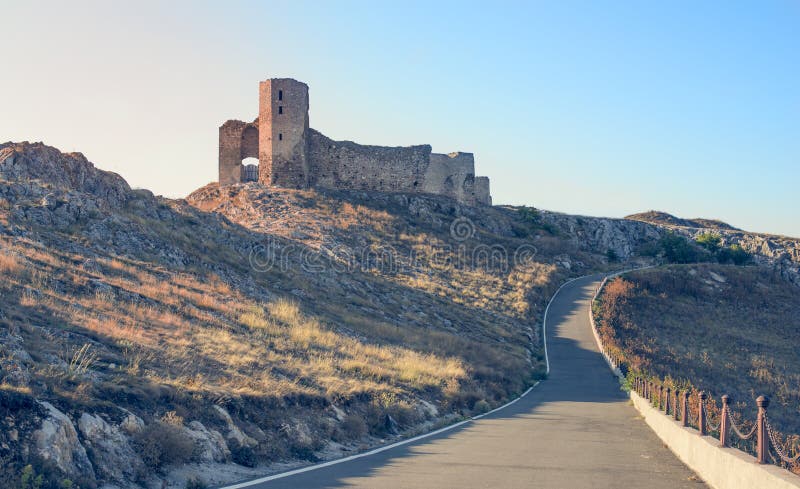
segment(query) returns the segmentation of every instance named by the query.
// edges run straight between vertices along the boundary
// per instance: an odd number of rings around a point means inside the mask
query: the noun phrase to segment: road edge
[[[233,484],[218,487],[220,489],[242,489],[267,482],[343,463],[377,454],[397,447],[405,445],[449,431],[466,424],[507,408],[519,401],[531,392],[542,381],[537,381],[519,396],[505,404],[485,413],[478,415],[469,418],[433,431],[364,452],[316,464]],[[546,374],[550,373],[550,365],[547,347],[547,322],[549,310],[552,303],[564,287],[578,280],[603,273],[599,272],[572,278],[562,283],[551,296],[544,311],[542,323],[542,338],[546,367]]]

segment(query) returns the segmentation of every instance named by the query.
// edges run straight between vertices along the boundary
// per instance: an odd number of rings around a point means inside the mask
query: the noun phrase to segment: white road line
[[[222,487],[221,489],[242,489],[266,482],[316,470],[370,456],[401,446],[405,445],[449,431],[468,423],[482,418],[511,406],[530,393],[533,388],[539,385],[539,380],[518,397],[507,403],[486,413],[469,418],[437,430],[384,446],[365,452],[334,460],[252,480]],[[575,281],[595,274],[592,274],[574,278],[562,284],[553,295],[547,305],[543,317],[543,341],[546,364],[546,371],[549,375],[550,367],[547,352],[546,326],[549,309],[551,304],[561,290],[567,285]]]
[[[556,291],[551,298],[546,307],[543,317],[543,325],[542,329],[543,341],[546,365],[546,373],[549,374],[550,370],[550,365],[547,346],[547,319],[549,311],[550,306],[553,301],[565,286],[577,280],[585,278],[594,274],[590,274],[574,278],[569,280],[561,285]]]
[[[401,446],[408,444],[449,431],[472,421],[480,419],[486,416],[508,407],[514,404],[524,397],[535,387],[539,384],[538,380],[534,385],[530,387],[522,394],[517,398],[505,404],[486,413],[479,415],[470,418],[431,432],[420,435],[388,445],[377,448],[370,451],[318,464],[264,477],[257,479],[228,486],[223,487],[222,489],[239,489],[270,481],[287,477],[358,459],[376,454]]]

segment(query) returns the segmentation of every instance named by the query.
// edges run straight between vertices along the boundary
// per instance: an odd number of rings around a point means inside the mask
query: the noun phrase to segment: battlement
[[[361,145],[350,141],[334,141],[309,126],[309,97],[307,84],[288,78],[273,78],[259,83],[259,117],[251,123],[229,120],[219,128],[219,184],[226,185],[257,179],[261,184],[292,188],[319,187],[341,189],[356,189],[395,192],[426,193],[446,196],[463,203],[491,205],[488,177],[476,177],[473,153],[454,152],[447,154],[432,153],[430,144],[405,147],[392,147]],[[242,159],[258,157],[258,168],[242,165]]]

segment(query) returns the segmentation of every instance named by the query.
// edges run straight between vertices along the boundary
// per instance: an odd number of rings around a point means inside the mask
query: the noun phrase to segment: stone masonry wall
[[[431,153],[430,163],[424,176],[424,182],[421,190],[426,193],[445,195],[461,202],[470,203],[474,201],[474,157],[472,153],[455,152],[448,154]]]
[[[308,157],[310,173],[310,185],[330,188],[353,189],[366,189],[383,191],[414,192],[421,191],[426,170],[430,162],[431,148],[428,144],[408,147],[394,147],[366,146],[347,141],[334,141],[311,128],[308,132]]]
[[[246,123],[242,121],[232,120],[226,121],[219,129],[219,181],[223,186],[241,182],[243,169],[241,163],[244,158],[258,157],[258,130],[257,125],[258,119],[252,123]]]
[[[290,78],[272,78],[259,83],[259,116],[252,124],[230,119],[219,128],[219,184],[228,185],[253,180],[256,171],[260,184],[291,188],[304,188],[316,186],[339,189],[357,189],[396,192],[427,193],[446,196],[466,204],[491,204],[488,177],[475,177],[474,155],[458,152],[447,154],[432,153],[430,145],[391,147],[362,145],[347,141],[334,141],[309,127],[309,90],[306,84]],[[257,156],[260,165],[244,168],[241,160]]]
[[[492,205],[492,199],[490,193],[490,181],[489,177],[483,176],[475,177],[475,182],[474,191],[475,201],[480,204],[488,205]]]

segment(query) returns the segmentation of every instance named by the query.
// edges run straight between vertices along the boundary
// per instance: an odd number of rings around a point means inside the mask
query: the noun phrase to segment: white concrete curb
[[[715,489],[800,489],[800,478],[785,469],[769,464],[761,465],[757,463],[755,458],[735,448],[721,447],[718,440],[709,436],[700,436],[698,431],[692,428],[682,426],[680,422],[673,419],[650,405],[648,401],[631,390],[630,396],[634,405],[650,428],[681,461],[702,477],[707,484]]]
[[[800,478],[785,469],[770,464],[764,465],[757,464],[755,458],[746,453],[734,448],[720,447],[718,440],[708,436],[700,436],[698,431],[692,428],[684,427],[678,422],[651,406],[648,402],[631,389],[630,397],[634,405],[650,428],[681,461],[702,477],[704,481],[714,489],[796,489],[800,488]],[[615,366],[602,345],[594,320],[591,306],[609,279],[634,270],[639,270],[654,267],[644,267],[622,271],[606,277],[598,287],[590,304],[590,324],[598,346],[610,368],[620,379],[624,379],[621,370]]]

